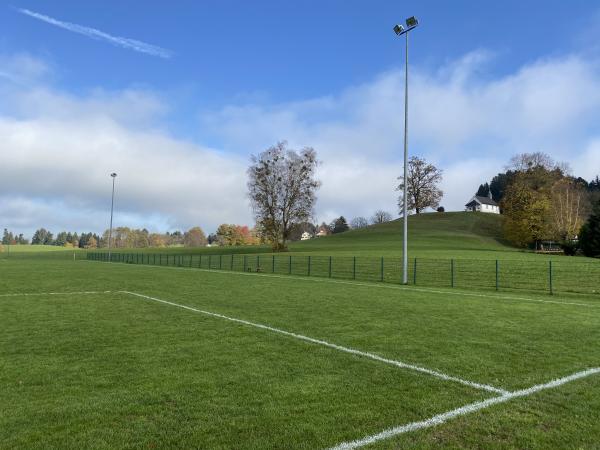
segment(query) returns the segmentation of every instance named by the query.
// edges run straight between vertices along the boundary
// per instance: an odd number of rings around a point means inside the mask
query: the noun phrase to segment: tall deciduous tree
[[[524,246],[540,240],[547,239],[552,236],[551,219],[551,210],[552,206],[551,199],[552,186],[563,178],[562,171],[558,169],[548,170],[540,165],[523,171],[516,172],[511,183],[507,188],[506,192],[501,204],[505,216],[504,229],[506,238],[519,246]]]
[[[285,250],[293,224],[306,221],[311,217],[316,199],[316,191],[321,183],[315,179],[315,171],[318,164],[316,153],[312,148],[305,148],[298,152],[287,148],[287,142],[281,142],[256,156],[252,156],[252,163],[248,170],[248,193],[258,228],[265,239],[270,242],[274,250]]]
[[[197,226],[192,228],[185,233],[184,234],[184,238],[183,242],[185,247],[203,247],[207,245],[207,240],[205,234],[201,228]]]
[[[408,198],[408,211],[414,211],[418,214],[428,207],[437,208],[443,195],[443,191],[439,189],[437,185],[442,179],[442,171],[419,157],[414,156],[409,159],[408,168],[407,192]],[[400,183],[396,190],[403,192],[405,181],[403,176],[399,176]],[[403,212],[403,195],[399,197],[398,203],[401,215]]]
[[[588,196],[583,185],[570,178],[563,178],[554,183],[551,189],[551,211],[550,220],[554,238],[564,242],[569,242],[575,239],[579,232],[589,212]]]

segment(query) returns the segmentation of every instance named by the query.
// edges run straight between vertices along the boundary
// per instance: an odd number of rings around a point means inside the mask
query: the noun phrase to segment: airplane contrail
[[[18,9],[19,12],[26,15],[72,32],[78,33],[94,39],[106,41],[114,45],[158,57],[169,59],[173,53],[169,50],[133,39],[115,36],[109,34],[93,28],[63,21],[26,9]]]

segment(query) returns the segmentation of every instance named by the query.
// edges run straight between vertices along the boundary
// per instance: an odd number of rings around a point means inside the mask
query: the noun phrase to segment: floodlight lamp
[[[110,176],[114,178],[118,175],[115,173],[111,173]]]
[[[406,20],[406,26],[409,28],[413,28],[417,26],[418,25],[418,21],[416,17],[413,16],[407,19]]]
[[[395,25],[393,29],[394,31],[397,35],[401,35],[404,30],[404,27],[401,25],[397,25],[399,24]]]

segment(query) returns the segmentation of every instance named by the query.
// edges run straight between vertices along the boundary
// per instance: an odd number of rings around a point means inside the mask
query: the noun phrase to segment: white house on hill
[[[500,209],[498,203],[493,200],[492,196],[490,191],[487,197],[481,196],[475,196],[465,205],[466,211],[500,214]]]

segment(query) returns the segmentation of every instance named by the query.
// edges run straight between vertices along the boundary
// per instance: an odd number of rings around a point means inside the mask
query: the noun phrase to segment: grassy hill
[[[428,213],[410,216],[409,221],[409,256],[418,258],[508,260],[522,259],[539,261],[558,257],[561,255],[542,255],[516,248],[502,239],[502,230],[503,216],[491,214],[463,212],[450,212],[448,213]],[[301,255],[399,257],[402,253],[402,218],[390,222],[334,235],[289,244],[290,253]],[[178,254],[263,254],[270,253],[270,246],[259,246],[192,248],[179,247],[140,249],[115,249],[114,252]],[[576,258],[579,262],[585,258]]]
[[[449,213],[429,213],[410,216],[409,221],[409,251],[412,256],[422,257],[467,258],[499,258],[508,257],[513,258],[528,254],[508,245],[502,238],[502,216],[489,214],[458,212]],[[384,256],[400,256],[402,248],[402,218],[394,221],[344,233],[291,244],[290,250],[296,252],[310,252],[310,253]]]

